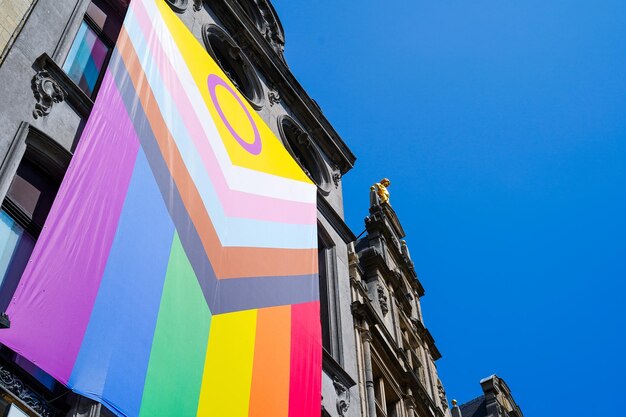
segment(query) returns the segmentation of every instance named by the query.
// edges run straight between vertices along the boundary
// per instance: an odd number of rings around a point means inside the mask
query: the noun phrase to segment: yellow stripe
[[[247,417],[248,415],[256,332],[257,310],[247,310],[245,311],[216,315],[212,318],[197,416],[202,417]]]
[[[311,183],[308,177],[285,149],[282,143],[249,104],[203,47],[177,16],[168,7],[163,0],[156,0],[160,13],[167,25],[176,43],[213,118],[233,164],[259,171],[304,182]],[[262,144],[261,154],[253,155],[244,149],[233,137],[223,123],[213,104],[207,85],[208,74],[217,74],[226,81],[242,100],[255,122],[260,133]],[[218,88],[218,99],[226,116],[239,135],[252,142],[251,129],[249,121],[245,113],[232,97],[228,97],[229,93],[225,93],[223,88]]]

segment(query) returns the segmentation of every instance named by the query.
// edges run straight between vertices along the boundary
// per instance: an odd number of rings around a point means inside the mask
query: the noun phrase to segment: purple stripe
[[[81,140],[23,277],[8,310],[12,328],[0,332],[0,341],[15,350],[64,383],[68,381],[87,327],[115,233],[135,162],[139,144],[134,137],[134,129],[111,76],[107,71],[96,103],[82,135]]]

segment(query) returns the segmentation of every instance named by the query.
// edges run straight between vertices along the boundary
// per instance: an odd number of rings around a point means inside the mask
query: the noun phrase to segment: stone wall
[[[19,26],[22,20],[28,11],[34,0],[0,0],[0,54],[5,49],[14,33]]]

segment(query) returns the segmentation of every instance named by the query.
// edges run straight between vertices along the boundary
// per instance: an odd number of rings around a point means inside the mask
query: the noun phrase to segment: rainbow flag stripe
[[[317,275],[316,188],[279,141],[190,32],[163,0],[133,0],[87,125],[33,254],[8,310],[12,328],[0,331],[0,342],[12,348],[76,392],[99,401],[120,416],[318,417],[321,392],[321,339]]]

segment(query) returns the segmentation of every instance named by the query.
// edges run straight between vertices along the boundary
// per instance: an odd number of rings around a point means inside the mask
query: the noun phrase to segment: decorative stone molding
[[[355,241],[356,237],[350,228],[346,224],[344,220],[335,210],[325,198],[318,198],[318,210],[331,225],[333,230],[339,234],[344,243],[348,244]],[[358,264],[358,257],[356,261]]]
[[[285,43],[284,32],[280,22],[273,7],[268,0],[239,0],[238,2],[248,17],[252,20],[259,32],[268,43],[273,50],[277,53],[280,58],[284,60],[283,56]]]
[[[45,399],[31,390],[19,379],[4,367],[0,364],[0,385],[1,385],[32,409],[43,417],[51,417],[54,415],[51,411]]]
[[[338,188],[342,177],[342,175],[338,167],[335,166],[335,171],[332,176],[333,182],[335,186],[335,188]]]
[[[37,102],[33,115],[36,118],[44,116],[50,113],[53,104],[64,101],[70,104],[78,113],[82,117],[87,119],[93,107],[93,102],[70,78],[45,52],[35,60],[33,67],[37,72],[32,80],[31,86]]]
[[[384,287],[380,284],[378,284],[377,287],[377,291],[379,303],[383,315],[386,315],[389,311],[388,301],[388,297],[386,294]]]
[[[201,0],[193,0],[193,10],[196,11],[200,11],[202,8],[203,1]]]
[[[349,408],[351,399],[350,394],[350,390],[336,378],[334,378],[333,383],[337,396],[336,404],[338,415],[344,417]]]
[[[184,13],[188,6],[188,0],[165,0],[172,9],[173,10],[178,13]]]
[[[405,240],[402,240],[401,243],[401,250],[402,254],[405,259],[405,261],[411,265],[413,264],[408,247]]]
[[[33,111],[33,116],[35,119],[46,116],[50,113],[54,103],[59,103],[65,100],[67,94],[50,74],[47,70],[41,68],[35,75],[32,80],[31,85],[35,98],[37,102]]]
[[[281,99],[279,91],[274,87],[270,87],[268,93],[268,100],[270,104],[270,106],[274,106],[274,105],[279,103]]]
[[[437,383],[437,389],[440,402],[444,412],[448,409],[448,405],[446,393],[444,388],[441,382],[438,378]]]

